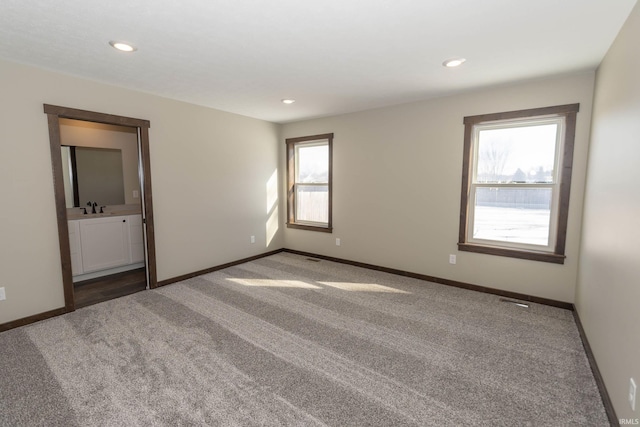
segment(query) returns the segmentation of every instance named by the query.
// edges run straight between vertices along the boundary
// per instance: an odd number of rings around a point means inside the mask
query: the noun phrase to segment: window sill
[[[531,251],[511,249],[499,247],[488,246],[466,243],[458,243],[458,249],[461,251],[480,253],[499,256],[516,258],[544,262],[559,264],[564,264],[566,256],[553,253],[547,253]]]
[[[315,226],[305,225],[293,223],[287,223],[287,228],[298,229],[310,231],[322,232],[327,233],[332,233],[332,227],[325,227]]]

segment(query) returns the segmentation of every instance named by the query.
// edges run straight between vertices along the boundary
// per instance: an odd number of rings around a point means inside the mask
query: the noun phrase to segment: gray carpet
[[[62,425],[67,426],[235,425],[242,426],[405,426],[473,426],[604,426],[609,424],[570,311],[534,304],[528,309],[498,301],[499,297],[324,261],[315,262],[294,254],[282,253],[172,285],[84,308],[69,314],[0,334],[0,426]]]

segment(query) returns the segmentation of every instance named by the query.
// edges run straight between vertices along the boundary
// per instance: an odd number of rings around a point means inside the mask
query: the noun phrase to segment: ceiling
[[[596,69],[637,0],[323,0],[315,1],[293,0],[111,0],[0,0],[0,58],[23,63],[118,86],[279,123],[363,110],[432,98],[488,86],[581,71]],[[139,49],[132,53],[118,52],[107,43],[113,39],[132,43]],[[449,69],[442,66],[443,60],[460,56],[468,60],[459,68]],[[284,97],[297,100],[289,106],[280,102]]]

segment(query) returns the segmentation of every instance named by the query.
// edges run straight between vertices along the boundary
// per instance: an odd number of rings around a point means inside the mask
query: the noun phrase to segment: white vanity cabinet
[[[128,264],[130,259],[129,230],[129,225],[126,217],[116,216],[118,217],[106,217],[83,220],[80,220],[80,236],[82,255],[83,272],[86,273],[115,267]]]
[[[75,276],[83,273],[82,260],[80,241],[80,230],[79,225],[80,221],[76,220],[68,221],[69,237],[71,259],[72,269],[72,275]]]
[[[129,225],[129,236],[130,252],[131,258],[129,262],[134,263],[144,262],[144,252],[143,225],[141,215],[131,215],[127,217]]]
[[[68,221],[72,268],[72,275],[77,276],[132,265],[137,268],[144,260],[144,245],[141,215],[125,215],[123,216],[108,216]]]

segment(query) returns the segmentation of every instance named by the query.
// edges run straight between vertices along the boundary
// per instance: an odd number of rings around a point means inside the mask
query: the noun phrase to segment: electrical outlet
[[[251,235],[253,236],[250,236],[250,243],[254,244],[256,241],[255,236]]]
[[[341,246],[341,240],[340,238],[336,238],[336,246]]]
[[[0,287],[0,301],[2,300],[6,300],[6,296],[5,289],[4,287]]]
[[[133,198],[139,198],[139,191],[137,190],[133,190]]]
[[[449,263],[452,264],[456,264],[457,260],[456,258],[457,258],[455,254],[450,254],[449,257]]]
[[[636,384],[634,379],[630,378],[629,396],[628,397],[630,405],[632,410],[635,411],[636,395]]]

